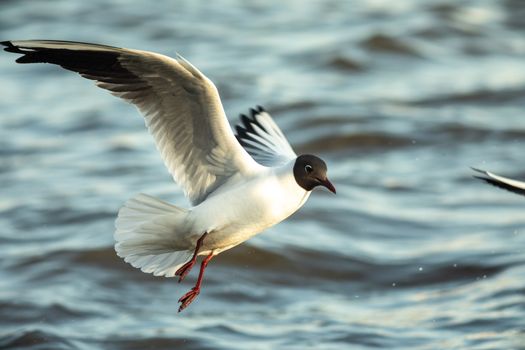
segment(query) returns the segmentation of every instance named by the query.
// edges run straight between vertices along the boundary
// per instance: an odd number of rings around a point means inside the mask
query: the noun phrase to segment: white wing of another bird
[[[492,185],[509,191],[521,195],[525,195],[525,182],[515,180],[494,174],[490,172],[474,168],[471,168],[475,171],[483,175],[480,176],[478,175],[473,176],[484,181]]]

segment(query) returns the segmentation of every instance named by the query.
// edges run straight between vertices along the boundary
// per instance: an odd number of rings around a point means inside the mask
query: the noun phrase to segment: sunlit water
[[[209,266],[201,295],[187,310],[177,315],[177,299],[193,285],[195,272],[183,283],[143,274],[116,257],[112,247],[113,224],[119,206],[141,191],[187,207],[187,202],[168,174],[136,110],[73,74],[49,65],[15,65],[15,55],[0,52],[0,349],[525,349],[525,198],[493,188],[471,178],[470,165],[525,179],[525,2],[517,0],[341,1],[212,1],[208,2],[64,1],[5,1],[0,4],[0,39],[63,39],[84,41],[151,50],[170,55],[182,54],[216,82],[231,122],[255,104],[265,105],[299,152],[317,153],[327,160],[338,195],[316,190],[303,209],[286,221],[238,247],[220,255]]]

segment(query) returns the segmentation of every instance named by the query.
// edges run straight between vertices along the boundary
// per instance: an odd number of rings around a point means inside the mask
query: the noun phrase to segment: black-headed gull
[[[116,220],[115,249],[118,255],[132,265],[156,276],[178,277],[181,282],[195,264],[198,255],[204,255],[196,285],[179,299],[179,312],[186,308],[199,294],[205,267],[214,256],[243,242],[265,229],[282,221],[300,208],[316,186],[323,186],[335,194],[335,189],[327,177],[327,168],[324,161],[313,155],[296,155],[280,129],[263,108],[252,109],[249,117],[243,114],[235,136],[226,117],[217,89],[212,82],[190,63],[178,55],[175,59],[156,53],[87,43],[45,40],[3,41],[5,51],[22,54],[17,63],[50,63],[78,73],[85,78],[97,81],[96,85],[135,105],[142,114],[166,166],[176,182],[181,186],[193,207],[187,209],[181,208],[144,194],[132,198],[120,209]]]
[[[490,172],[474,168],[471,168],[477,172],[483,174],[483,176],[475,175],[474,177],[482,180],[492,185],[509,191],[521,195],[525,195],[525,182],[523,182],[500,176]]]

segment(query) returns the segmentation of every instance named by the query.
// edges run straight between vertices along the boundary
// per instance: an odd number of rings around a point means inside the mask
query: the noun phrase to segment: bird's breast
[[[208,243],[223,247],[236,245],[248,239],[254,235],[282,221],[299,209],[304,203],[310,194],[296,184],[293,175],[289,176],[272,176],[260,177],[232,187],[206,199],[203,203],[193,209],[191,214],[195,216],[195,222],[202,226],[197,230],[215,232],[207,237]]]

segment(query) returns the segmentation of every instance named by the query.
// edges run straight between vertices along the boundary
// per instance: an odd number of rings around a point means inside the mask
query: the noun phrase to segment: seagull
[[[483,175],[474,175],[474,177],[487,182],[492,185],[520,195],[525,195],[525,182],[515,180],[505,177],[486,171],[475,168],[471,168],[475,171]]]
[[[314,155],[306,154],[298,156],[268,112],[260,106],[250,110],[249,115],[242,115],[234,133],[228,121],[217,90],[213,82],[180,55],[173,58],[152,52],[79,42],[48,40],[1,41],[5,51],[22,55],[15,61],[19,63],[50,63],[78,73],[83,77],[95,81],[97,86],[136,106],[145,119],[145,124],[152,135],[166,167],[191,204],[189,208],[182,208],[145,194],[140,194],[127,201],[119,211],[115,224],[115,248],[117,255],[133,266],[156,276],[175,277],[181,282],[197,262],[197,256],[203,256],[195,286],[178,300],[180,312],[190,305],[200,293],[204,272],[211,259],[220,253],[238,245],[264,230],[282,221],[301,208],[314,188],[321,185],[335,194],[336,190],[328,178],[326,162]]]

